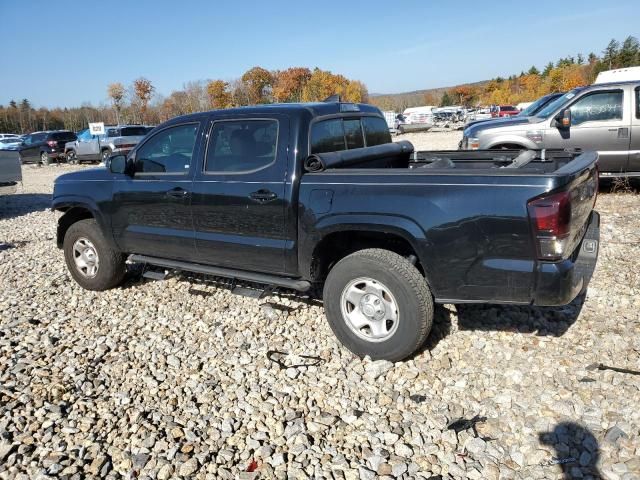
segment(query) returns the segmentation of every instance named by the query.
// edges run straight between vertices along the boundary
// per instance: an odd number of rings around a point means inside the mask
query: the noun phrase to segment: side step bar
[[[223,277],[288,288],[303,292],[308,290],[311,285],[308,281],[276,276],[267,274],[250,272],[220,267],[216,267],[199,264],[142,255],[132,254],[128,258],[128,262],[139,263],[144,263],[160,267],[175,269]]]

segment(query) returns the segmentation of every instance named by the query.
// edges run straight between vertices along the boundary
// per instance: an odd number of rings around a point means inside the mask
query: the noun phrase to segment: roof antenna
[[[339,94],[335,94],[326,98],[323,102],[324,103],[341,102],[341,98]]]

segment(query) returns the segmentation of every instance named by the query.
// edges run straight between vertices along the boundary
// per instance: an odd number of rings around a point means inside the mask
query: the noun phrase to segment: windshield
[[[557,98],[546,106],[541,110],[534,115],[537,117],[543,119],[545,119],[552,115],[557,109],[566,103],[573,98],[581,90],[577,89],[574,89],[561,96]]]
[[[10,137],[12,138],[8,138],[0,139],[0,143],[20,143],[21,141],[19,138],[15,137]]]
[[[524,109],[520,112],[519,116],[533,116],[537,111],[542,109],[546,105],[558,97],[550,96],[543,96]]]

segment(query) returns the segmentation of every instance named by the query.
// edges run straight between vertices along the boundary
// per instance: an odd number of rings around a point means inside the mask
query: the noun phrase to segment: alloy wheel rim
[[[389,289],[382,283],[374,279],[366,277],[360,277],[349,282],[345,287],[341,295],[341,308],[343,319],[352,332],[362,339],[371,342],[381,342],[391,338],[398,328],[400,318],[397,301]]]
[[[92,278],[97,275],[99,267],[99,258],[97,250],[92,242],[88,239],[84,237],[80,237],[74,242],[72,250],[73,252],[73,258],[77,271],[83,276],[87,278]]]

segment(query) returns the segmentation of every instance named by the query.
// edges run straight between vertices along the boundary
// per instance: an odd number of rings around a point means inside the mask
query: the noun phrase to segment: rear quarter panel
[[[313,249],[325,235],[340,229],[370,230],[400,235],[409,241],[416,252],[437,300],[513,302],[529,303],[534,285],[535,256],[526,207],[527,200],[549,189],[549,179],[520,176],[442,175],[374,170],[366,170],[339,170],[303,175],[300,188],[299,262],[303,276],[308,275]],[[330,203],[322,199],[326,196],[317,192],[332,192]]]

